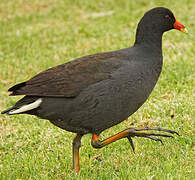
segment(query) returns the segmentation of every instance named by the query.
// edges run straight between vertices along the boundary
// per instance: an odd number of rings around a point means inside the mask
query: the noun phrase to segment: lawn
[[[12,106],[20,97],[9,97],[8,88],[16,83],[24,81],[41,71],[81,56],[99,52],[109,51],[127,47],[133,44],[137,23],[146,11],[157,6],[164,6],[172,10],[179,21],[186,25],[189,31],[189,35],[174,30],[164,34],[163,42],[164,67],[156,87],[147,101],[136,113],[120,124],[107,130],[101,134],[101,140],[128,127],[155,127],[159,126],[177,131],[182,136],[176,136],[172,139],[164,139],[164,146],[157,142],[141,138],[133,138],[136,150],[134,155],[128,141],[124,139],[116,142],[100,150],[93,149],[91,145],[91,134],[83,137],[80,155],[81,171],[77,176],[72,169],[72,140],[75,134],[64,131],[54,126],[48,121],[37,118],[33,116],[23,115],[12,116],[0,115],[0,180],[15,179],[88,179],[179,179],[195,179],[195,168],[193,160],[195,159],[194,129],[195,115],[195,95],[194,91],[195,83],[195,57],[195,5],[194,0],[171,0],[167,1],[159,0],[122,0],[118,1],[110,0],[71,0],[0,0],[0,111]]]

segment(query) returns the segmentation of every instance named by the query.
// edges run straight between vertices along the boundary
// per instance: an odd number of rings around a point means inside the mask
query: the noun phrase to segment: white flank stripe
[[[25,105],[21,107],[18,109],[10,111],[8,114],[10,114],[10,115],[24,112],[34,109],[40,106],[40,105],[42,101],[42,99],[40,98],[38,99],[34,102],[27,105]]]

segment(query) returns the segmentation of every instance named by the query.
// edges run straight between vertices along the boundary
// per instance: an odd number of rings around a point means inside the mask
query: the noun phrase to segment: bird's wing
[[[57,97],[73,97],[78,95],[82,90],[90,85],[110,78],[112,73],[121,66],[121,58],[120,60],[121,55],[119,52],[113,51],[115,52],[101,53],[82,57],[70,62],[49,69],[38,74],[31,79],[25,82],[16,85],[7,90],[13,92],[9,95],[13,96],[16,95],[44,96]]]

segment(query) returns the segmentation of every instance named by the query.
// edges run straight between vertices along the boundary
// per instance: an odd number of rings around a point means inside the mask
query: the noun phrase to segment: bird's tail
[[[8,113],[14,109],[14,105],[13,107],[7,109],[1,112],[1,114],[10,114]]]
[[[25,97],[23,98],[17,102],[14,106],[8,109],[1,112],[1,114],[6,114],[11,115],[24,113],[28,111],[32,110],[39,107],[42,102],[42,99],[40,98],[33,98],[33,100],[32,102],[32,98],[27,98]]]

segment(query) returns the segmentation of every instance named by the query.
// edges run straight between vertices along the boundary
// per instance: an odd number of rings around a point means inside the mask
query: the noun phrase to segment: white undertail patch
[[[34,102],[27,105],[24,105],[20,107],[21,108],[14,110],[12,110],[7,114],[11,115],[20,113],[28,111],[36,108],[39,107],[42,102],[42,99],[40,98],[38,99]]]

